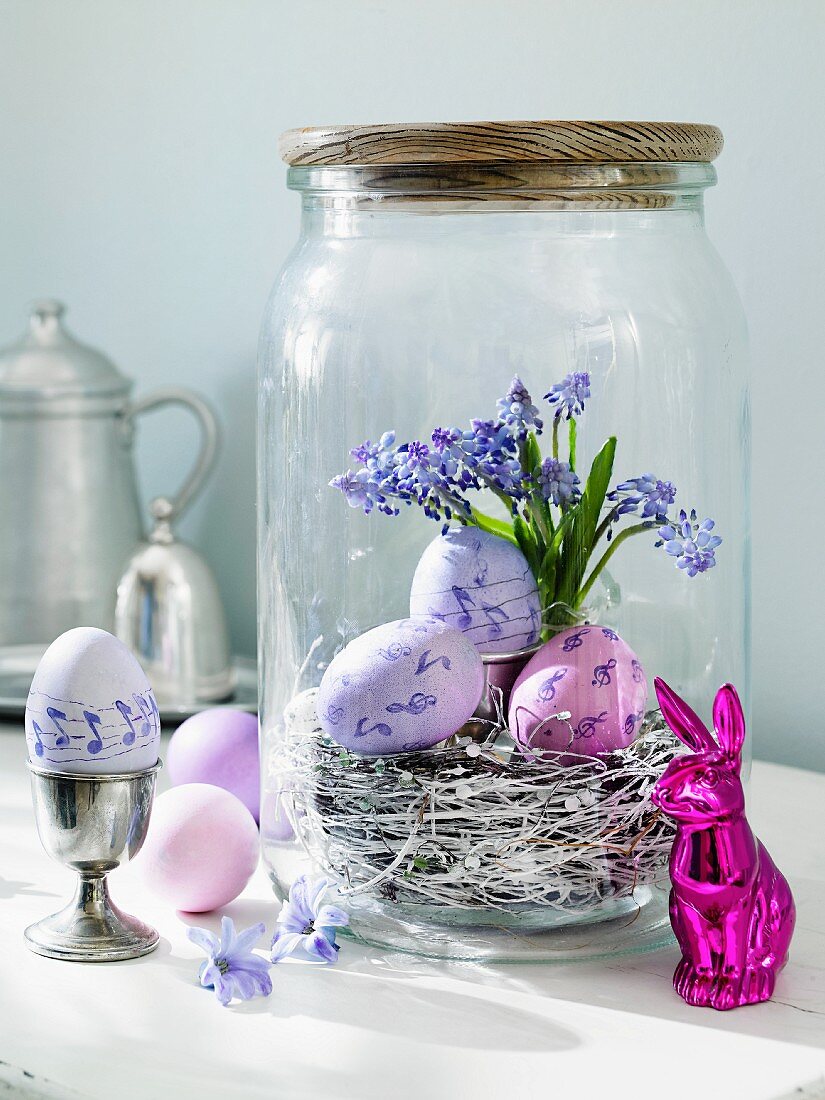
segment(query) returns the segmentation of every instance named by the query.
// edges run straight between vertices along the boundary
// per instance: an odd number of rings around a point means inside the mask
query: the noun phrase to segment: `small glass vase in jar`
[[[667,860],[673,828],[650,800],[655,782],[679,747],[660,717],[651,683],[659,675],[703,714],[722,680],[749,691],[748,415],[744,323],[736,292],[704,229],[703,201],[722,136],[713,126],[641,123],[518,122],[457,125],[349,127],[292,131],[281,140],[290,186],[302,195],[302,229],[268,303],[260,344],[259,453],[259,588],[263,853],[278,895],[302,874],[327,877],[350,918],[349,933],[371,943],[444,957],[530,960],[584,957],[656,946],[667,938]]]

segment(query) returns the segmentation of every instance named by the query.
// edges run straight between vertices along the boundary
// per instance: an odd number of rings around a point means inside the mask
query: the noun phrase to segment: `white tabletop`
[[[29,953],[21,936],[24,926],[61,906],[72,891],[72,874],[49,860],[38,843],[31,810],[22,728],[0,727],[0,1062],[0,1097],[89,1097],[110,1100],[286,1098],[341,1100],[521,1097],[699,1100],[776,1100],[786,1097],[825,1098],[825,775],[756,763],[749,795],[750,819],[792,884],[800,913],[789,965],[780,979],[774,1002],[724,1013],[685,1006],[670,987],[677,949],[592,963],[490,966],[428,962],[343,942],[337,967],[325,968],[289,961],[273,969],[274,994],[225,1009],[195,982],[201,952],[185,937],[186,921],[144,893],[136,864],[113,873],[111,886],[117,904],[159,928],[161,941],[156,953],[128,963],[87,965],[58,962]],[[225,910],[243,927],[262,919],[271,933],[277,907],[261,869],[242,897]],[[217,917],[203,916],[192,922],[217,929]]]

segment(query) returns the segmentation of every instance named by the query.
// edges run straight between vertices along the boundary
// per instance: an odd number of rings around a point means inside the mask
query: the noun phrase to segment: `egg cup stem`
[[[79,876],[74,897],[66,907],[28,927],[24,933],[28,948],[41,955],[71,961],[104,962],[134,958],[152,951],[158,943],[158,931],[118,909],[109,896],[107,873],[139,851],[147,831],[159,763],[150,769],[125,775],[78,776],[47,772],[30,763],[33,801],[38,831],[43,847],[52,858],[75,870]]]

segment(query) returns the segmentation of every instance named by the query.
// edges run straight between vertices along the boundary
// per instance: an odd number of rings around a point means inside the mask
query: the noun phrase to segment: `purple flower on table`
[[[497,401],[500,419],[515,435],[518,440],[525,440],[530,430],[540,435],[543,423],[539,416],[539,410],[532,402],[531,395],[519,377],[515,376],[506,395]]]
[[[621,483],[606,496],[608,500],[615,503],[615,515],[619,516],[637,512],[641,507],[641,514],[643,518],[665,519],[668,507],[674,503],[676,496],[676,488],[672,482],[662,480],[649,472],[640,476]]]
[[[287,900],[283,903],[272,944],[271,960],[274,964],[288,956],[301,952],[313,959],[333,963],[337,960],[339,948],[336,942],[336,930],[349,924],[349,917],[342,909],[324,902],[324,898],[332,883],[326,878],[311,880],[306,876],[301,876],[293,883]]]
[[[590,376],[588,372],[571,372],[560,382],[554,384],[548,393],[544,395],[546,400],[552,405],[557,405],[555,416],[560,418],[565,412],[568,420],[573,416],[583,413],[585,402],[591,395],[590,390]]]
[[[721,538],[712,534],[715,524],[710,517],[698,524],[696,511],[692,509],[689,515],[681,509],[677,522],[667,524],[658,529],[659,539],[655,545],[663,546],[668,554],[675,558],[677,567],[686,571],[688,576],[692,577],[716,566],[715,551],[722,542]]]
[[[220,938],[205,929],[194,927],[188,929],[188,938],[206,952],[207,960],[200,965],[199,976],[200,983],[204,988],[213,988],[218,1001],[225,1006],[234,998],[246,1001],[257,995],[268,996],[272,991],[272,982],[269,970],[272,964],[269,960],[251,950],[265,930],[264,923],[259,923],[237,934],[231,917],[223,916],[221,920],[221,933]]]
[[[574,502],[581,494],[578,488],[579,479],[568,463],[554,458],[546,458],[536,472],[535,479],[540,493],[544,500],[548,501],[558,506]]]

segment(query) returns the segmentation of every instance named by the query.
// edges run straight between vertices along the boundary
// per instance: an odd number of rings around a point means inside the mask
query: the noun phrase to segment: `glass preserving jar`
[[[289,186],[302,194],[302,230],[266,306],[259,352],[259,624],[263,855],[279,897],[300,873],[329,877],[350,917],[349,932],[365,941],[435,956],[535,960],[599,955],[654,946],[667,939],[668,823],[649,802],[650,791],[674,746],[659,717],[651,681],[660,675],[706,719],[716,687],[731,680],[749,703],[749,424],[743,315],[730,278],[704,230],[703,194],[713,184],[722,135],[714,127],[672,124],[535,122],[292,130],[281,139]],[[457,426],[468,434],[457,446],[479,448],[477,419],[499,422],[526,409],[545,422],[540,447],[568,468],[572,441],[577,478],[569,494],[536,464],[531,490],[560,505],[554,532],[569,508],[593,490],[587,478],[593,460],[615,436],[609,492],[595,502],[602,538],[589,563],[608,559],[589,587],[571,549],[573,588],[559,587],[565,549],[551,580],[537,565],[540,621],[513,658],[505,644],[482,656],[487,709],[430,749],[382,753],[337,735],[319,713],[318,689],[333,659],[366,630],[401,620],[400,653],[418,621],[410,590],[421,556],[446,525],[466,531],[467,515],[439,512],[435,524],[409,496],[391,500],[399,514],[384,514],[369,469],[411,459],[401,442],[424,442],[436,467],[435,428]],[[614,757],[556,757],[544,779],[536,757],[520,750],[507,695],[538,643],[594,630],[602,647],[618,635],[631,649],[644,703],[626,718],[637,739]],[[496,538],[513,519],[509,492],[476,492]],[[596,705],[583,716],[550,716],[584,737],[609,720]],[[360,463],[374,500],[365,515],[362,482],[331,481]],[[424,691],[382,708],[435,711]],[[497,457],[529,471],[522,438]],[[611,679],[609,655],[594,670],[593,689]],[[489,486],[482,468],[467,458],[469,476]],[[497,729],[489,702],[500,677]],[[357,447],[395,432],[369,455]],[[519,406],[514,376],[532,396]],[[622,540],[623,522],[646,530]],[[517,544],[530,560],[526,535]]]

